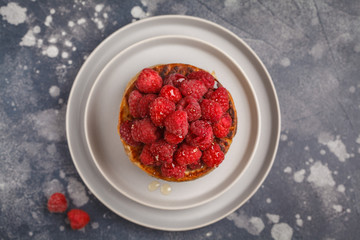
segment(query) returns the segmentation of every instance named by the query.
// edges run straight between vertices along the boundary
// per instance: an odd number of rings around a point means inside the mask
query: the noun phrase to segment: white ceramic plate
[[[113,59],[106,66],[97,79],[90,93],[85,112],[85,131],[90,151],[99,169],[112,186],[126,196],[142,204],[156,208],[173,210],[194,207],[205,203],[217,197],[232,186],[240,176],[250,161],[257,146],[260,123],[257,102],[251,86],[240,68],[229,56],[213,46],[197,39],[183,36],[160,36],[139,42],[124,50]],[[119,107],[122,100],[122,96],[129,81],[143,68],[163,63],[179,63],[179,62],[193,65],[215,73],[217,77],[226,88],[230,89],[238,114],[238,131],[223,163],[214,171],[195,181],[176,183],[171,183],[172,193],[166,196],[158,191],[151,192],[147,189],[149,184],[155,179],[142,171],[128,159],[118,135],[117,130]]]
[[[180,231],[193,229],[208,225],[222,219],[245,203],[256,191],[261,185],[270,170],[274,160],[278,145],[280,130],[280,111],[275,89],[271,79],[266,69],[258,57],[241,39],[231,32],[216,24],[199,18],[184,16],[159,16],[138,21],[122,28],[111,35],[96,48],[88,58],[80,70],[74,82],[68,101],[66,123],[67,138],[70,151],[75,166],[81,177],[87,186],[98,199],[111,210],[124,218],[141,225],[156,229]],[[93,161],[86,141],[84,124],[85,106],[91,89],[96,79],[107,63],[120,52],[133,44],[148,38],[171,34],[175,35],[179,33],[184,36],[194,37],[207,42],[219,48],[230,56],[240,65],[254,89],[258,102],[260,114],[261,130],[259,137],[259,143],[253,158],[246,170],[232,187],[220,196],[204,204],[191,208],[176,210],[165,210],[146,206],[130,199],[119,192],[105,179]]]

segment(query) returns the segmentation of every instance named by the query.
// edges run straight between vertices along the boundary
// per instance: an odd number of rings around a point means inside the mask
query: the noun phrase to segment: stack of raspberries
[[[135,83],[136,88],[130,93],[127,100],[133,120],[129,120],[121,123],[119,130],[121,138],[130,146],[143,146],[140,156],[141,164],[160,167],[162,176],[177,179],[184,177],[186,170],[201,168],[204,164],[211,168],[217,167],[224,159],[224,154],[215,139],[226,137],[232,124],[232,119],[228,112],[229,108],[229,98],[227,90],[223,87],[214,88],[215,80],[211,74],[202,70],[191,72],[186,76],[177,73],[168,75],[164,79],[153,69],[145,68],[140,73]]]

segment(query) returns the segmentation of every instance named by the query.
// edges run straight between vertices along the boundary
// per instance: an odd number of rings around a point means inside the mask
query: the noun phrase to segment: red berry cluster
[[[146,68],[141,71],[135,83],[136,88],[129,95],[128,100],[129,111],[133,119],[121,123],[119,130],[121,137],[129,146],[143,146],[140,156],[140,160],[144,165],[159,166],[162,176],[177,179],[184,177],[186,169],[193,169],[200,168],[204,164],[210,167],[216,167],[224,160],[224,154],[215,139],[226,137],[232,124],[232,119],[228,112],[229,108],[229,98],[227,90],[222,87],[214,88],[215,80],[211,74],[202,70],[190,73],[185,76],[178,73],[168,75],[163,79],[154,69]]]
[[[68,219],[70,223],[71,228],[74,229],[80,229],[86,226],[90,220],[88,213],[80,209],[71,209],[67,214]],[[57,192],[57,193],[52,194],[48,200],[47,207],[50,212],[55,213],[62,213],[66,211],[68,207],[68,204],[65,195]]]

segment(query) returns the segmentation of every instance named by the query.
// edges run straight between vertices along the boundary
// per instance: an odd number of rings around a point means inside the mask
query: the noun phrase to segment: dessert
[[[194,180],[212,171],[223,161],[237,129],[237,115],[232,97],[226,88],[212,75],[206,71],[191,65],[179,63],[157,65],[143,69],[128,82],[120,107],[118,132],[126,152],[132,162],[151,176],[165,180],[176,182]]]

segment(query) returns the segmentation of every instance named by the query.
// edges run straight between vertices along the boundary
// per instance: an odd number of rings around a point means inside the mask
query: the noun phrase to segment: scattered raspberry
[[[229,108],[229,98],[227,90],[223,87],[220,87],[214,91],[208,98],[209,99],[219,103],[221,106],[223,110],[223,112],[226,112]]]
[[[144,118],[149,116],[149,107],[150,103],[154,101],[157,97],[157,95],[153,94],[145,94],[140,100],[138,104],[137,112],[141,118]]]
[[[122,123],[121,124],[119,130],[120,135],[121,137],[128,145],[133,146],[137,146],[141,143],[135,141],[132,136],[131,133],[131,129],[133,125],[133,122],[131,121],[126,121]]]
[[[73,209],[69,211],[67,215],[70,222],[70,225],[72,229],[80,229],[84,227],[89,223],[90,219],[90,218],[87,212],[84,211],[79,209]]]
[[[59,193],[58,192],[53,194],[52,194],[48,200],[47,207],[50,212],[57,213],[61,213],[66,211],[67,207],[67,201],[65,196],[63,195],[65,194]]]
[[[211,125],[207,122],[203,120],[198,120],[192,123],[191,122],[189,133],[186,137],[186,142],[192,146],[196,146],[200,148],[200,150],[204,150],[210,147],[213,141],[213,133]]]
[[[164,138],[168,143],[173,144],[178,144],[182,142],[184,140],[185,136],[179,136],[171,133],[167,131],[165,131],[164,136]]]
[[[138,109],[139,102],[142,97],[142,94],[137,90],[133,90],[129,95],[128,101],[130,114],[135,118],[138,118],[139,116],[137,109]]]
[[[214,135],[218,138],[222,138],[227,136],[229,132],[229,130],[232,124],[232,119],[228,113],[226,113],[220,120],[213,125],[213,129]]]
[[[155,160],[151,153],[150,149],[150,145],[144,145],[144,146],[140,155],[140,161],[145,165],[151,165],[155,164]]]
[[[164,81],[164,85],[172,85],[178,88],[179,88],[182,82],[188,79],[184,76],[184,75],[176,73],[175,74],[171,74],[167,77],[166,77]]]
[[[224,159],[224,154],[221,150],[220,146],[216,143],[214,143],[211,147],[204,151],[202,157],[202,161],[208,166],[212,168],[213,167],[217,167]]]
[[[197,100],[201,99],[203,96],[207,91],[207,89],[203,82],[199,80],[186,80],[188,81],[183,81],[180,87],[180,90],[183,96],[191,96],[195,98]]]
[[[201,109],[199,104],[196,99],[191,96],[187,96],[179,101],[178,105],[176,107],[178,108],[175,110],[182,110],[186,112],[188,116],[188,121],[191,122],[200,119],[201,115]]]
[[[173,155],[175,151],[175,145],[172,145],[168,143],[164,140],[160,140],[151,144],[150,151],[152,155],[156,160],[157,161],[169,163],[171,163],[173,159]]]
[[[159,96],[162,97],[167,98],[169,100],[175,102],[173,103],[177,103],[182,97],[181,93],[179,89],[173,86],[169,85],[164,85],[166,86],[163,86],[160,92]]]
[[[150,144],[156,141],[160,136],[159,132],[156,126],[155,127],[149,118],[144,118],[146,119],[136,120],[134,121],[133,126],[131,132],[132,137],[134,141],[141,142],[146,144]]]
[[[200,70],[200,71],[193,72],[187,75],[188,79],[196,79],[201,81],[205,84],[206,88],[213,88],[214,86],[215,80],[213,76],[209,73],[205,71]]]
[[[189,165],[187,164],[192,164],[196,163],[200,160],[202,153],[198,147],[187,145],[189,144],[182,144],[175,153],[174,155],[174,159],[179,165],[184,166]]]
[[[179,110],[173,112],[168,115],[164,122],[165,127],[167,131],[178,136],[186,136],[186,135],[188,132],[189,124],[187,118],[187,113],[184,111]]]
[[[136,82],[136,86],[139,90],[140,91],[144,93],[158,93],[163,85],[163,81],[160,75],[155,71],[149,68],[144,68],[141,72],[138,77]]]
[[[169,114],[174,111],[175,111],[175,103],[163,97],[157,97],[149,106],[149,111],[152,122],[157,126],[162,126],[164,125],[164,121]]]
[[[161,170],[162,174],[164,177],[173,178],[180,179],[178,178],[183,178],[185,175],[186,166],[180,166],[180,165],[173,163],[169,163],[171,164],[164,164],[161,166]]]
[[[219,103],[212,100],[206,99],[205,99],[201,102],[200,106],[203,119],[208,120],[212,121],[210,122],[215,122],[219,121],[223,114],[223,111],[221,106]]]

